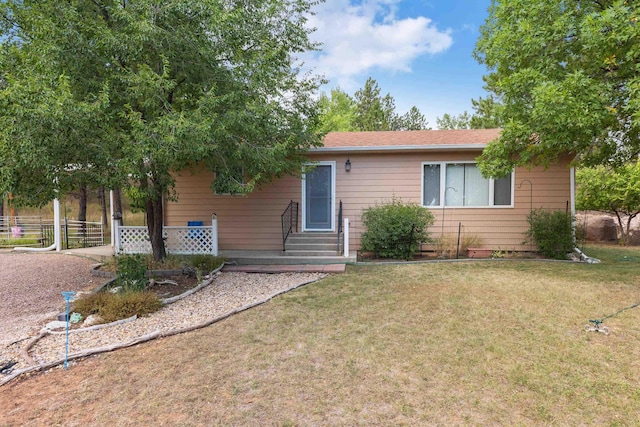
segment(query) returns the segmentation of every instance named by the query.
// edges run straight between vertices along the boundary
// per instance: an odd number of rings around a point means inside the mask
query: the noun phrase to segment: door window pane
[[[332,197],[331,193],[332,185],[332,170],[331,166],[319,165],[307,173],[305,178],[306,208],[306,227],[312,229],[331,229],[331,207]]]

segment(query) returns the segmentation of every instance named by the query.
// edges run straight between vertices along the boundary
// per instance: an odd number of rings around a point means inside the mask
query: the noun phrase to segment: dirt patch
[[[152,280],[148,289],[154,293],[160,298],[168,298],[179,295],[193,288],[198,285],[198,278],[187,275],[173,275],[175,276],[159,277]]]

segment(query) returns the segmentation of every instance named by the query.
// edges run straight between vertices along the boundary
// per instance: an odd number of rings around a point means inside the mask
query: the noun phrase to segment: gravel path
[[[88,259],[75,256],[51,253],[13,253],[4,251],[0,256],[0,346],[4,346],[16,340],[24,338],[40,328],[43,321],[50,320],[64,310],[64,300],[61,291],[86,291],[94,289],[104,280],[90,275],[90,268],[97,263]]]
[[[3,339],[0,349],[0,362],[16,361],[15,371],[65,358],[65,334],[49,334],[38,340],[28,353],[34,362],[30,363],[21,353],[31,340],[25,340],[15,343],[16,339],[36,336],[42,327],[65,307],[60,292],[64,290],[84,290],[98,286],[98,280],[88,273],[92,261],[67,256],[61,260],[60,255],[27,254],[15,255],[0,254],[0,287],[3,299],[7,298],[8,302],[2,301],[2,314],[15,316],[11,325],[2,321],[0,329]],[[322,273],[300,273],[258,274],[231,272],[217,274],[208,286],[185,298],[164,307],[159,311],[148,316],[126,323],[90,331],[72,331],[69,340],[69,354],[99,347],[130,342],[140,337],[156,332],[163,334],[208,322],[246,306],[266,301],[276,295],[306,283],[318,280],[327,275]],[[32,292],[34,286],[38,289],[37,294]]]

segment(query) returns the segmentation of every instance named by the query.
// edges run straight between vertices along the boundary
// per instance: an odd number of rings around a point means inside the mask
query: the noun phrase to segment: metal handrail
[[[340,253],[340,236],[343,231],[343,222],[342,218],[343,214],[343,207],[342,202],[340,199],[339,206],[338,217],[337,238],[337,252]]]
[[[282,230],[283,246],[283,251],[286,251],[286,241],[288,237],[291,233],[295,226],[296,233],[298,229],[298,223],[297,219],[298,215],[298,203],[291,200],[289,204],[282,214],[281,217]]]

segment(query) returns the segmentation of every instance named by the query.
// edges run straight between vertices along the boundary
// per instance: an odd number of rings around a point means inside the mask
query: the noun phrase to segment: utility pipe
[[[44,248],[22,247],[14,247],[13,251],[41,252],[51,251],[55,249],[57,252],[61,252],[61,238],[60,234],[61,230],[60,223],[60,204],[57,198],[53,200],[54,214],[54,244],[48,247]]]

